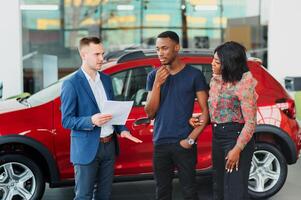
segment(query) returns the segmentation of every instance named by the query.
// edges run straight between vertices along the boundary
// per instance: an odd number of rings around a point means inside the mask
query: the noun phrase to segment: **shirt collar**
[[[93,79],[87,74],[83,68],[82,66],[81,69],[83,72],[86,78],[89,82],[92,81],[92,82],[98,82],[100,80],[100,76],[98,72],[97,72],[96,76],[95,81],[93,81]]]

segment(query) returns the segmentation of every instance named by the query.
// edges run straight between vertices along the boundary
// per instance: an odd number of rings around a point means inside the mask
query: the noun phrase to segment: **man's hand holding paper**
[[[106,123],[112,119],[112,115],[110,114],[106,114],[96,113],[98,114],[94,114],[91,118],[93,125],[101,127],[100,126]]]
[[[104,104],[102,111],[103,114],[108,114],[112,115],[112,119],[107,122],[106,124],[113,125],[125,125],[127,119],[133,105],[133,101],[105,101]]]

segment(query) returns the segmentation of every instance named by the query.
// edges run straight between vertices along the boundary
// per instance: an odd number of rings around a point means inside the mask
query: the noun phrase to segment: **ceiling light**
[[[194,7],[196,11],[216,11],[218,8],[218,6],[216,5],[197,5]]]
[[[132,5],[117,5],[117,10],[130,10],[128,11],[133,10],[134,10],[134,6]]]
[[[50,5],[44,4],[33,4],[29,5],[20,5],[20,9],[23,10],[44,10],[49,11],[54,10],[52,11],[56,10],[59,10],[59,6],[57,5],[52,5],[48,4]]]

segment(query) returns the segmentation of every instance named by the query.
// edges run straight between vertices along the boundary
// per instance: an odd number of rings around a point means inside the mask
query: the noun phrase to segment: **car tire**
[[[10,199],[17,200],[21,199],[32,200],[41,199],[43,194],[45,190],[45,183],[43,175],[41,170],[34,161],[28,158],[23,155],[11,154],[7,154],[0,157],[0,199]]]
[[[249,183],[248,187],[250,196],[255,199],[259,199],[266,198],[272,196],[280,190],[284,184],[286,180],[287,174],[287,164],[285,159],[281,152],[276,147],[271,144],[263,143],[256,143],[254,152],[251,164],[249,179]]]

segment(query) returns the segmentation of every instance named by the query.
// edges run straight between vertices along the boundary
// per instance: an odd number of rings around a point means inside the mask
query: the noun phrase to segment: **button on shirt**
[[[100,77],[99,73],[96,74],[95,81],[85,72],[83,68],[81,68],[86,78],[87,79],[94,96],[97,103],[98,107],[101,113],[104,103],[104,101],[107,100],[106,92],[105,91],[102,83]],[[112,125],[103,125],[102,124],[101,129],[100,137],[104,137],[108,136],[112,134],[114,130]]]

